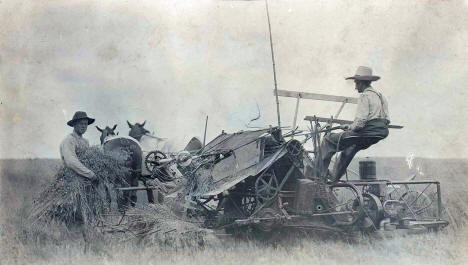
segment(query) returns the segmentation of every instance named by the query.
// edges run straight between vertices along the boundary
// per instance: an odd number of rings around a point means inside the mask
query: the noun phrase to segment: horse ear
[[[133,126],[127,119],[127,123],[130,128],[134,127]]]
[[[115,124],[112,129],[113,132],[115,129],[116,129],[117,125],[118,124]]]
[[[94,127],[98,128],[96,129],[102,133],[103,130],[97,126]]]
[[[142,128],[145,124],[146,122],[146,120],[141,124]]]

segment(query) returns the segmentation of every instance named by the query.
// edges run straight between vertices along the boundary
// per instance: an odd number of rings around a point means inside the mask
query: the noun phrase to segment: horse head
[[[133,126],[128,120],[127,123],[130,129],[129,134],[129,136],[137,140],[138,141],[140,141],[142,136],[146,134],[151,133],[149,131],[144,128],[146,122],[145,120],[142,124],[138,123],[135,123]]]
[[[119,134],[117,133],[116,135],[115,130],[117,126],[118,125],[115,125],[111,128],[107,126],[103,129],[102,129],[97,126],[96,127],[99,132],[101,132],[100,141],[101,141],[101,145],[103,144],[105,139],[109,136],[114,136]]]

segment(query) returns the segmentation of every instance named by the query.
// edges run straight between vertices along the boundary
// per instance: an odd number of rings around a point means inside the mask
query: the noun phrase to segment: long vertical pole
[[[280,118],[279,102],[277,90],[277,86],[276,71],[274,54],[272,38],[271,28],[269,12],[268,5],[268,1],[266,0],[265,1],[267,16],[269,32],[270,43],[272,60],[273,68],[273,73],[275,90],[275,94],[277,110],[278,126],[279,127],[281,127]]]
[[[206,139],[207,128],[208,120],[208,114],[206,117],[205,128],[204,133],[203,144],[203,148],[205,147]]]

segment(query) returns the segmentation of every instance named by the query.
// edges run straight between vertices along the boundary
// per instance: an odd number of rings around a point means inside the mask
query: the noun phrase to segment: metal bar
[[[306,120],[316,120],[319,122],[329,122],[330,120],[330,118],[319,117],[313,116],[307,116],[303,119]],[[342,124],[340,125],[347,124],[351,124],[354,122],[349,120],[333,119],[333,123]],[[394,125],[390,124],[392,125],[388,125],[388,128],[397,129],[401,129],[404,127],[399,125]]]
[[[320,172],[319,165],[319,161],[318,156],[320,152],[318,148],[317,141],[318,134],[315,133],[311,136],[313,137],[314,155],[314,164],[315,177],[319,178]],[[310,121],[311,125],[311,130],[315,130],[313,131],[316,132],[316,130],[315,126],[312,121]]]
[[[327,101],[340,102],[340,103],[344,102],[353,104],[357,104],[357,98],[350,97],[338,96],[322,94],[314,93],[300,92],[294,91],[280,90],[276,90],[276,95],[278,96],[287,97],[291,97],[295,98],[299,97],[303,99],[309,99]]]
[[[292,129],[295,130],[296,128],[297,117],[300,100],[300,97],[297,97],[295,112],[294,116]],[[292,135],[292,139],[294,139],[294,135]]]
[[[442,202],[441,198],[440,183],[435,184],[437,185],[437,189],[438,205],[438,215],[437,217],[440,221],[442,214]]]
[[[306,217],[325,216],[343,215],[346,214],[354,214],[358,212],[359,211],[344,211],[340,212],[322,213],[301,214],[297,215],[290,215],[291,218],[302,218]],[[250,220],[260,220],[258,221],[267,220],[271,220],[278,219],[278,217],[265,217],[261,218],[261,217],[259,218],[253,218]]]
[[[299,225],[293,224],[295,225],[289,224],[285,224],[281,226],[283,227],[298,228],[311,230],[322,231],[328,231],[338,233],[342,233],[345,231],[343,230],[338,228],[325,225],[320,226],[312,224],[307,224]]]
[[[370,181],[354,180],[350,180],[347,182],[353,183],[353,185],[359,186],[375,184],[384,184],[391,185],[396,184],[394,185],[413,184],[440,184],[440,182],[438,181],[399,181],[379,180]]]
[[[307,215],[309,214],[303,214],[309,217],[320,216],[332,216],[337,215],[350,214],[354,214],[358,212],[359,211],[341,211],[343,212],[338,212],[322,213],[318,213]]]
[[[408,207],[414,204],[421,196],[427,189],[427,188],[431,186],[432,184],[429,183],[423,190],[423,191],[419,193],[415,200],[412,201]]]
[[[322,173],[324,170],[328,170],[328,168],[325,169],[323,165],[323,160],[322,162],[323,155],[321,152],[321,139],[322,141],[320,134],[319,134],[315,136],[317,136],[317,147],[318,145],[317,154],[319,175],[319,178],[323,178]],[[315,124],[316,132],[318,131],[317,127],[321,125],[316,121]]]
[[[315,166],[314,166],[316,177],[318,178],[320,173],[318,155],[320,151],[318,150],[317,141],[318,134],[316,134],[316,130],[315,126],[311,120],[310,119],[311,127],[311,132],[313,129],[314,133],[312,136],[313,137],[314,155],[314,162]]]
[[[448,223],[447,221],[439,220],[436,221],[432,220],[413,220],[409,221],[410,225],[417,225],[430,226],[443,225],[447,225]]]
[[[347,102],[345,101],[344,100],[340,107],[338,111],[335,116],[335,119],[338,118],[342,110]]]
[[[401,184],[440,184],[440,182],[438,181],[392,181],[391,184],[398,184],[396,185]]]
[[[268,25],[269,33],[270,44],[272,61],[273,69],[274,85],[275,89],[275,93],[277,110],[278,127],[281,127],[280,120],[280,115],[279,104],[277,84],[276,71],[275,61],[274,54],[273,44],[272,39],[271,26],[269,13],[268,2],[269,1],[265,0],[265,4],[267,16]]]
[[[337,127],[332,127],[327,129],[323,129],[316,132],[318,133],[313,132],[303,133],[299,133],[293,135],[298,136],[311,135],[318,134],[328,132],[330,132],[334,130],[343,129],[339,126],[335,126]],[[288,135],[286,136],[282,136],[285,137],[290,136]]]
[[[126,187],[122,188],[116,188],[117,190],[126,191],[143,190],[151,190],[158,189],[158,187]]]
[[[356,186],[365,186],[370,185],[385,184],[389,185],[388,181],[384,180],[368,181],[353,180],[349,180],[348,183],[351,183]]]
[[[277,193],[279,194],[281,190],[285,183],[292,173],[295,167],[293,163],[287,172],[280,185],[279,185]]]

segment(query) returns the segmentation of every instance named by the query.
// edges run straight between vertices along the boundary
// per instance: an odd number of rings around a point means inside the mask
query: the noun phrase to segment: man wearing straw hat
[[[381,77],[372,75],[372,69],[364,66],[359,66],[354,76],[345,79],[353,79],[355,83],[355,88],[360,94],[358,101],[356,114],[353,123],[349,125],[342,126],[343,132],[339,133],[331,133],[327,135],[321,145],[322,165],[322,176],[326,175],[331,181],[338,181],[345,173],[348,166],[355,155],[359,151],[367,148],[388,136],[388,125],[390,121],[387,101],[383,95],[371,86],[371,82],[376,81]],[[335,164],[334,169],[331,173],[328,169],[332,156],[336,153],[341,151],[341,154]]]
[[[81,111],[77,111],[71,120],[67,122],[67,126],[73,127],[73,132],[67,136],[61,143],[60,148],[60,152],[63,163],[64,162],[65,166],[71,169],[84,178],[92,181],[96,179],[96,176],[93,171],[84,166],[80,161],[76,153],[77,149],[82,148],[89,148],[89,143],[87,139],[83,138],[83,134],[87,131],[87,126],[93,123],[96,120],[87,116],[86,112]]]

